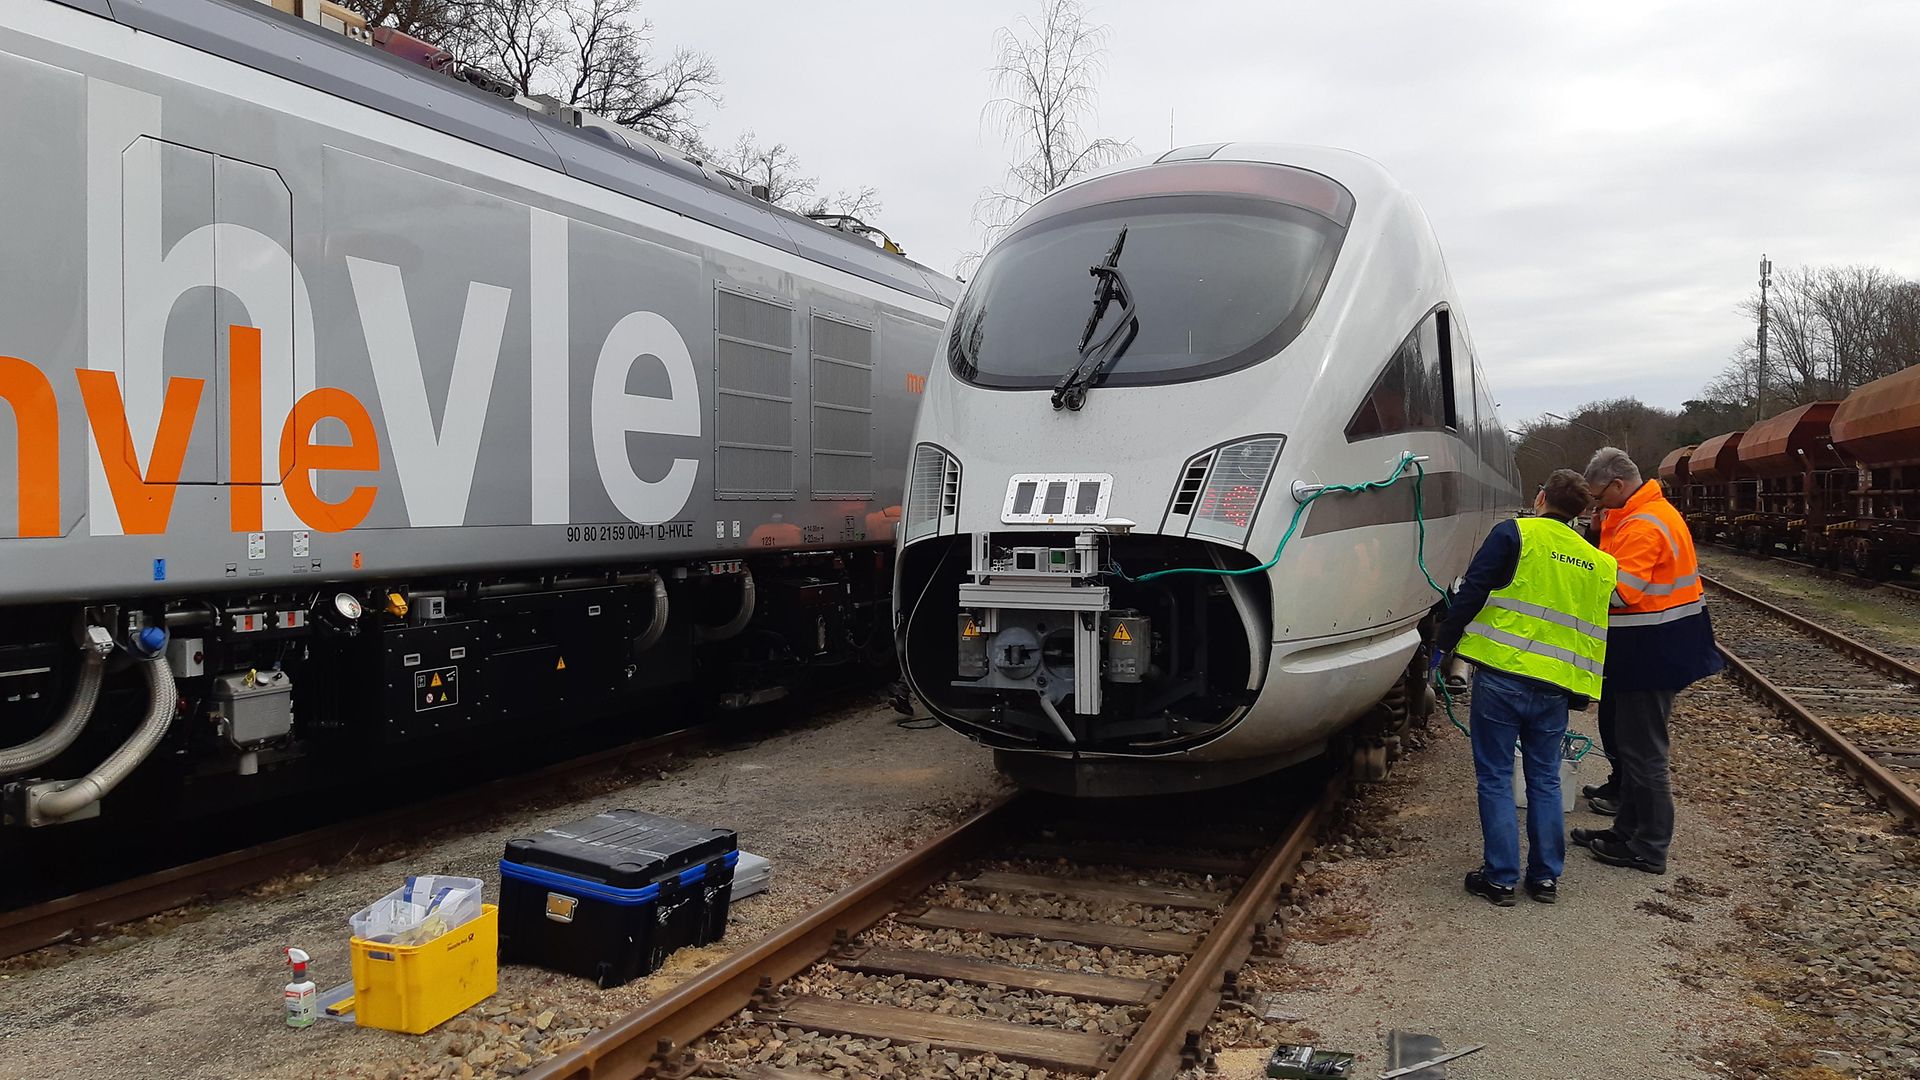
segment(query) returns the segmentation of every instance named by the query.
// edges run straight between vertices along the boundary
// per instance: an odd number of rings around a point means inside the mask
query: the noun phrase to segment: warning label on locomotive
[[[414,673],[414,696],[416,713],[458,704],[459,698],[459,667],[453,666],[418,671]]]

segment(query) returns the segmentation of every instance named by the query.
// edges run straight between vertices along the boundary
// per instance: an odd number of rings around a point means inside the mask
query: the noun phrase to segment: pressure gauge
[[[364,611],[361,603],[356,597],[349,593],[342,592],[337,594],[333,599],[334,608],[341,617],[348,621],[354,621],[359,619]]]

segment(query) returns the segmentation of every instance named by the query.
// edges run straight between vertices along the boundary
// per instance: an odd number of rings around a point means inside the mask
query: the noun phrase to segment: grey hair
[[[1639,468],[1623,450],[1610,446],[1604,446],[1595,452],[1584,470],[1584,480],[1589,486],[1600,487],[1617,480],[1624,480],[1630,488],[1638,488],[1643,482]]]

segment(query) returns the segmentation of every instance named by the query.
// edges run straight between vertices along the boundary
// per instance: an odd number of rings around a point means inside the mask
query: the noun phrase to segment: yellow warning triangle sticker
[[[1124,642],[1131,642],[1132,638],[1124,623],[1120,623],[1115,626],[1112,636],[1112,640]]]
[[[962,637],[976,637],[980,636],[980,632],[975,622],[970,618],[966,623],[962,631]]]
[[[438,687],[442,685],[443,681],[440,675],[437,673],[433,675],[430,685],[434,687]]]
[[[557,660],[555,671],[565,670],[567,668],[563,657],[559,657]]]

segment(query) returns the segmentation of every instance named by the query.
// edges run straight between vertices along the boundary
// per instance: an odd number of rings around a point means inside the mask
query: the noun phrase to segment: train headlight
[[[961,479],[959,461],[940,447],[927,443],[920,443],[915,448],[905,512],[905,540],[910,543],[919,538],[953,531],[956,524]]]
[[[1270,481],[1284,440],[1282,436],[1263,436],[1221,446],[1213,451],[1205,482],[1193,504],[1188,534],[1243,545]]]

